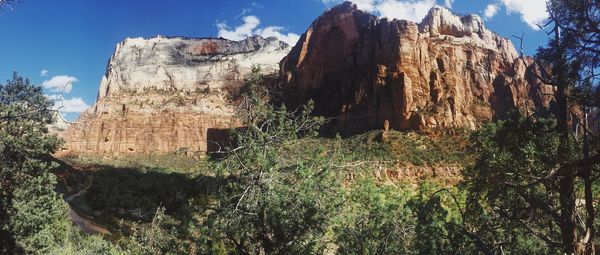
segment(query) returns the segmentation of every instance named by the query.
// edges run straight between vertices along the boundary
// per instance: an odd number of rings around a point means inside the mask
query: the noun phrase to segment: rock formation
[[[458,16],[440,7],[434,7],[420,24],[402,20],[381,19],[359,10],[350,1],[331,9],[315,20],[293,48],[274,38],[253,37],[238,42],[221,39],[199,39],[158,37],[149,39],[133,38],[121,42],[109,62],[106,73],[102,79],[96,103],[82,115],[63,135],[67,141],[64,152],[110,154],[134,153],[205,152],[216,141],[223,139],[226,129],[239,126],[234,117],[231,96],[237,93],[253,66],[258,65],[265,74],[278,73],[285,89],[284,100],[292,107],[310,99],[316,102],[316,113],[333,119],[330,130],[344,134],[351,134],[372,129],[416,130],[457,127],[476,128],[484,122],[499,118],[511,107],[518,106],[534,113],[542,113],[551,107],[553,90],[528,74],[525,63],[532,64],[532,60],[519,57],[511,42],[486,29],[481,18],[475,15]]]
[[[288,56],[281,61],[280,78],[286,86],[285,100],[292,105],[311,99],[315,101],[317,113],[331,118],[333,131],[349,134],[371,129],[380,129],[385,121],[389,121],[390,128],[398,130],[416,130],[455,127],[476,128],[484,122],[501,117],[512,105],[539,112],[549,108],[552,98],[552,88],[541,84],[527,74],[523,59],[519,57],[511,42],[486,29],[481,18],[476,15],[458,16],[441,7],[433,7],[420,24],[402,20],[381,19],[359,10],[350,1],[331,9],[315,20],[293,48]]]
[[[277,73],[279,61],[289,52],[290,46],[274,38],[263,38],[256,36],[238,42],[221,39],[201,39],[156,37],[150,39],[130,38],[118,44],[114,54],[110,59],[106,73],[102,79],[96,103],[89,109],[80,115],[79,119],[67,130],[64,136],[67,142],[62,150],[77,153],[108,154],[139,153],[167,153],[176,151],[195,152],[205,152],[212,145],[210,141],[223,139],[224,130],[239,125],[233,117],[233,107],[230,97],[237,93],[245,78],[251,71],[253,66],[260,66],[262,73]]]

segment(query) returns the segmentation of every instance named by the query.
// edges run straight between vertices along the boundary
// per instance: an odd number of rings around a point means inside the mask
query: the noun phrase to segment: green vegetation
[[[548,245],[546,238],[558,238],[560,230],[545,213],[542,202],[550,205],[555,198],[544,183],[528,184],[553,168],[558,144],[552,121],[538,121],[515,114],[509,120],[491,124],[472,134],[458,130],[432,134],[374,131],[344,139],[318,137],[316,132],[324,120],[311,116],[312,103],[291,114],[285,107],[268,103],[269,93],[260,86],[262,78],[258,76],[248,81],[248,89],[242,97],[238,115],[248,127],[233,131],[233,143],[224,146],[227,153],[204,159],[175,155],[143,155],[115,158],[80,156],[53,163],[46,150],[33,161],[38,166],[47,166],[46,174],[28,179],[12,188],[9,215],[11,229],[6,235],[14,238],[13,250],[30,253],[74,253],[79,250],[107,254],[444,254],[493,254],[498,252],[548,254],[560,253],[560,245]],[[420,180],[399,178],[391,180],[378,178],[377,173],[406,166],[434,167],[439,166],[464,166],[464,180],[457,184],[441,179]],[[54,186],[70,197],[69,201],[75,211],[111,232],[103,238],[81,234],[67,218],[67,205],[54,190]],[[50,170],[61,177],[58,186]],[[576,155],[579,144],[573,144],[572,154]],[[59,141],[51,136],[41,135],[52,141]],[[585,188],[577,186],[579,193]],[[61,246],[69,248],[56,251]]]
[[[303,152],[322,148],[327,153],[337,152],[337,157],[346,162],[369,161],[392,162],[407,165],[427,166],[446,165],[461,165],[467,162],[465,156],[468,160],[467,149],[468,135],[467,131],[457,130],[456,133],[439,133],[435,135],[428,135],[411,132],[400,132],[392,130],[385,132],[377,130],[344,139],[316,138],[306,138],[291,142],[289,142],[284,146],[285,154],[292,158],[299,156],[308,156]]]
[[[61,141],[54,136],[48,135],[46,125],[52,123],[52,112],[49,110],[52,104],[43,94],[41,88],[31,85],[29,81],[15,74],[6,84],[0,84],[0,226],[0,254],[72,254],[83,251],[95,254],[120,253],[115,246],[97,237],[82,236],[67,218],[68,206],[55,191],[56,178],[50,171],[58,166],[51,161],[50,153],[57,149]]]
[[[324,120],[311,114],[314,105],[309,101],[303,108],[293,111],[272,103],[263,77],[257,74],[249,78],[239,101],[238,116],[246,127],[232,131],[232,143],[224,145],[225,152],[207,159],[196,159],[173,155],[153,155],[117,158],[79,157],[56,161],[50,155],[62,142],[47,132],[46,125],[52,123],[51,104],[40,89],[18,75],[0,87],[0,253],[15,254],[572,254],[594,254],[600,242],[597,237],[600,226],[597,207],[600,190],[600,141],[585,122],[579,124],[584,133],[575,135],[568,126],[576,120],[568,113],[574,104],[585,110],[598,106],[598,87],[594,73],[597,69],[598,5],[588,6],[586,1],[551,0],[549,6],[555,26],[555,38],[538,54],[540,61],[553,70],[539,79],[558,88],[555,100],[556,113],[546,119],[511,111],[506,120],[491,123],[471,134],[456,130],[442,135],[375,131],[344,139],[318,137],[317,132]],[[379,178],[381,172],[409,166],[429,167],[444,166],[463,166],[462,180],[456,184],[434,179],[420,181],[398,178],[391,181]],[[82,234],[68,219],[69,206],[80,214],[107,228],[112,234],[103,236]],[[56,190],[68,195],[64,200]]]
[[[551,0],[546,4],[550,17],[546,25],[552,35],[547,45],[539,49],[536,58],[536,68],[529,65],[527,75],[555,88],[552,114],[548,120],[536,117],[513,114],[504,122],[493,124],[480,131],[472,144],[479,155],[474,166],[464,172],[465,182],[470,197],[468,206],[476,209],[471,215],[480,216],[472,225],[481,232],[495,234],[480,237],[488,250],[497,250],[504,247],[520,252],[535,253],[596,254],[598,229],[597,188],[600,175],[600,144],[597,135],[590,131],[587,115],[600,108],[600,86],[597,74],[600,55],[600,32],[597,28],[600,21],[598,1]]]
[[[117,157],[107,157],[91,155],[85,155],[63,158],[63,161],[70,165],[89,170],[99,170],[104,167],[119,168],[127,168],[139,170],[143,173],[148,172],[156,172],[168,174],[171,173],[178,173],[192,176],[198,174],[206,174],[210,173],[209,166],[207,161],[198,157],[192,157],[175,154],[158,154],[154,155],[150,154],[147,155],[144,154],[140,155],[132,155]]]
[[[383,182],[376,180],[374,171],[413,165],[428,166],[461,165],[466,153],[466,133],[436,137],[413,133],[375,131],[349,138],[319,138],[315,134],[323,120],[310,116],[310,103],[299,114],[291,114],[283,107],[277,107],[267,103],[268,92],[260,89],[262,78],[257,76],[255,80],[249,80],[250,89],[243,95],[239,116],[244,116],[249,128],[234,131],[235,143],[229,147],[229,154],[207,159],[201,159],[172,155],[153,155],[112,158],[85,156],[65,159],[58,174],[63,177],[58,189],[70,195],[87,188],[86,192],[70,201],[77,212],[93,217],[94,222],[107,228],[113,234],[106,237],[119,245],[123,251],[135,254],[176,253],[279,253],[306,254],[338,251],[343,254],[366,253],[392,253],[397,252],[416,253],[419,244],[415,236],[433,233],[431,228],[418,228],[419,211],[428,204],[429,195],[442,185],[426,180],[420,188],[414,185],[414,180]],[[454,202],[443,197],[435,206],[454,212]],[[455,219],[457,213],[447,213]]]

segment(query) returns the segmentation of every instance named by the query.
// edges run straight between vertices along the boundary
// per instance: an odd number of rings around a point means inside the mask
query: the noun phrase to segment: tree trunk
[[[585,172],[583,177],[584,181],[585,203],[586,215],[586,232],[584,237],[582,241],[584,248],[582,254],[587,255],[591,255],[595,254],[595,247],[594,243],[595,239],[595,230],[594,228],[595,212],[593,204],[593,194],[592,187],[593,183],[590,176],[592,170],[588,168]]]
[[[567,96],[569,85],[566,76],[566,62],[564,54],[564,50],[561,44],[561,36],[560,29],[557,25],[554,30],[555,34],[555,52],[556,56],[553,65],[553,74],[556,78],[557,91],[556,95],[557,109],[556,117],[557,119],[557,127],[560,137],[560,143],[559,152],[557,156],[558,162],[566,162],[568,158],[570,130],[569,125],[569,106]],[[563,250],[564,254],[575,254],[578,241],[576,225],[577,224],[576,205],[576,200],[574,187],[576,178],[574,169],[563,169],[561,173],[558,175],[559,187],[560,215],[561,221],[559,223],[561,230]]]
[[[578,241],[576,225],[576,208],[575,201],[576,203],[574,188],[574,182],[575,178],[572,174],[568,173],[567,174],[559,177],[560,195],[561,220],[560,225],[562,237],[563,252],[567,254],[575,254]]]
[[[583,249],[582,254],[587,255],[591,255],[595,254],[595,246],[594,248],[595,234],[594,224],[595,216],[595,212],[593,204],[593,191],[592,187],[593,183],[591,176],[592,170],[590,166],[586,166],[584,170],[581,175],[581,177],[584,183],[585,208],[586,212],[586,219],[585,223],[586,227],[586,232],[581,244]],[[584,133],[583,150],[584,158],[588,159],[590,151],[589,152],[588,115],[585,108],[584,111]]]

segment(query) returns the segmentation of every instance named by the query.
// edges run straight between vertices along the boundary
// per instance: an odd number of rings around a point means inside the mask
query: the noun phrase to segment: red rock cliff
[[[391,128],[398,130],[416,130],[436,128],[459,127],[475,128],[487,121],[500,117],[512,106],[524,107],[531,111],[543,111],[549,107],[552,97],[552,88],[541,84],[526,74],[525,66],[510,41],[486,29],[481,18],[475,15],[457,16],[440,7],[434,7],[420,24],[402,20],[381,19],[357,9],[355,5],[347,2],[331,9],[315,20],[289,54],[280,64],[280,76],[286,86],[285,100],[292,105],[311,99],[315,100],[317,113],[333,118],[331,125],[334,131],[349,134],[371,129],[382,128],[384,121],[388,120]]]

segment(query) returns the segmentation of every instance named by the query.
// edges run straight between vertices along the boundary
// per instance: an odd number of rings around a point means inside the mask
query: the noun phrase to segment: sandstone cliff
[[[244,77],[250,73],[253,66],[260,66],[263,73],[277,73],[279,61],[289,52],[290,46],[274,38],[266,39],[256,36],[238,42],[221,39],[199,39],[158,37],[149,39],[137,38],[130,38],[118,44],[114,53],[109,62],[106,73],[102,79],[96,103],[89,109],[80,115],[79,119],[64,134],[67,143],[62,150],[67,152],[101,154],[146,153],[167,153],[177,151],[204,152],[212,145],[211,140],[220,140],[224,134],[224,130],[239,125],[233,118],[233,107],[230,97],[237,92],[243,81]]]
[[[527,75],[526,67],[510,41],[486,29],[481,18],[475,15],[458,16],[440,7],[433,8],[420,24],[402,20],[381,19],[359,10],[350,1],[331,9],[315,20],[293,48],[274,38],[253,37],[237,42],[221,39],[201,39],[156,37],[151,39],[131,38],[120,43],[111,58],[99,89],[97,102],[80,117],[64,134],[66,152],[105,154],[140,153],[167,153],[175,151],[205,152],[226,134],[224,130],[237,126],[230,97],[238,92],[244,78],[256,64],[265,74],[278,73],[285,89],[284,99],[291,107],[312,98],[316,104],[316,113],[332,118],[330,130],[346,134],[382,128],[386,122],[388,127],[397,130],[416,130],[457,127],[476,128],[484,122],[503,117],[507,109],[516,106],[527,109],[531,113],[544,113],[551,107],[553,90]]]
[[[402,20],[381,19],[359,10],[350,1],[329,10],[313,22],[286,58],[281,61],[280,76],[286,87],[286,99],[289,104],[298,104],[310,99],[315,100],[317,113],[331,118],[333,131],[349,134],[371,129],[382,129],[384,121],[388,120],[390,128],[398,130],[418,130],[436,128],[459,127],[476,128],[484,122],[501,117],[509,107],[516,106],[539,112],[549,108],[552,98],[552,88],[541,84],[526,74],[525,66],[510,41],[486,29],[481,18],[476,15],[458,16],[441,7],[433,7],[420,24]]]

